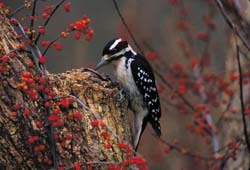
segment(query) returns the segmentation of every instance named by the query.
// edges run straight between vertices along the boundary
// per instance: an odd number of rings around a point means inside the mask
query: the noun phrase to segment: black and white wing
[[[154,76],[153,71],[150,65],[146,59],[142,56],[138,54],[134,56],[134,60],[131,63],[131,71],[137,87],[143,98],[144,103],[148,109],[148,114],[145,120],[144,124],[147,124],[147,121],[149,121],[151,125],[159,137],[161,134],[161,129],[159,121],[161,116],[161,110],[159,96],[157,90]],[[144,130],[143,128],[142,131]]]

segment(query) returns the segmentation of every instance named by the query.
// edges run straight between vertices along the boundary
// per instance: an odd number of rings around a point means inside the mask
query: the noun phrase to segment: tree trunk
[[[222,5],[221,12],[224,13],[224,17],[227,18],[230,26],[234,31],[230,38],[231,42],[231,46],[228,50],[228,52],[225,63],[225,67],[226,79],[230,77],[231,73],[238,73],[237,56],[236,47],[236,43],[238,43],[240,51],[241,68],[244,72],[248,71],[249,67],[249,57],[242,54],[242,52],[249,54],[250,47],[250,43],[249,39],[250,35],[249,26],[250,17],[249,12],[250,6],[250,2],[246,0],[242,0],[240,1],[236,0],[230,1],[222,0]],[[222,124],[222,137],[221,142],[223,146],[225,146],[240,139],[244,139],[242,115],[241,111],[240,96],[239,79],[233,83],[231,83],[230,88],[234,90],[234,94],[231,98],[227,95],[222,95],[222,100],[224,104],[221,107],[222,111],[226,110],[230,113],[230,109],[235,110],[238,114],[229,114],[231,113],[225,114],[226,122]],[[235,159],[228,158],[225,162],[224,169],[231,170],[242,170],[249,169],[250,159],[248,151],[246,145],[239,144],[239,149],[236,153]],[[245,108],[249,107],[250,88],[249,84],[243,84],[243,95],[245,106]],[[249,120],[247,115],[247,120],[248,134],[249,132]],[[241,141],[237,143],[242,143]]]
[[[223,146],[225,146],[232,142],[237,141],[235,140],[243,139],[242,137],[244,136],[243,129],[243,125],[241,111],[240,100],[239,96],[240,96],[239,84],[238,80],[229,85],[231,86],[229,87],[235,91],[234,95],[231,98],[227,95],[223,94],[222,97],[223,105],[221,106],[221,110],[228,110],[229,113],[231,109],[237,111],[237,114],[228,113],[225,115],[226,121],[220,125],[222,125],[222,137],[221,142]],[[249,168],[249,154],[245,145],[240,145],[241,150],[239,152],[238,151],[235,159],[229,159],[227,160],[225,165],[225,169],[230,170],[244,170]],[[231,45],[232,47],[228,49],[227,56],[225,63],[225,73],[226,73],[225,77],[229,79],[231,73],[236,73],[238,72],[235,48],[235,43],[233,35],[231,35]],[[250,88],[248,84],[247,84],[243,86],[244,96],[245,101],[244,102],[247,107],[247,101],[249,98],[249,90]],[[241,56],[242,69],[247,71],[247,65],[244,57]],[[248,121],[248,125],[249,127],[249,123]]]
[[[23,45],[19,39],[9,20],[4,13],[4,10],[0,10],[0,20],[1,24],[0,31],[0,65],[0,98],[0,169],[50,169],[60,167],[67,169],[79,166],[83,167],[90,166],[99,169],[105,169],[108,165],[120,163],[124,160],[130,159],[131,151],[124,143],[131,144],[131,134],[129,126],[127,105],[128,105],[126,98],[122,101],[116,100],[119,96],[118,88],[111,82],[92,72],[85,69],[74,70],[59,74],[41,74],[42,70],[36,67],[34,56],[28,51],[30,46],[29,42],[25,42],[27,50],[23,50]]]

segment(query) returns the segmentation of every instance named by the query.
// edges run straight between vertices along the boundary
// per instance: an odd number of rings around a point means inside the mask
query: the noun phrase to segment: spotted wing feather
[[[131,71],[137,87],[140,93],[142,94],[144,103],[145,105],[148,109],[148,114],[146,118],[144,120],[146,125],[148,120],[159,137],[161,134],[161,129],[159,121],[161,116],[161,110],[159,96],[157,90],[154,76],[153,71],[150,65],[146,59],[142,56],[138,54],[134,57],[133,63],[132,61],[131,66]],[[142,131],[144,130],[143,128]]]

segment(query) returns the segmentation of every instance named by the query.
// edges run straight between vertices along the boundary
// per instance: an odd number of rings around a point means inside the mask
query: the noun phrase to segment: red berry
[[[93,28],[92,30],[91,28],[88,32],[89,35],[92,36],[93,36],[94,32]]]
[[[68,12],[70,11],[71,4],[69,3],[65,3],[63,6],[65,11]]]
[[[230,75],[230,79],[233,81],[237,80],[238,78],[238,74],[237,73],[233,73]]]
[[[17,116],[17,112],[11,112],[11,116],[13,116],[15,118]]]
[[[25,43],[23,42],[22,41],[19,45],[19,49],[25,49]]]
[[[39,150],[42,151],[45,149],[45,145],[41,144],[40,146],[39,144]]]
[[[18,20],[13,18],[13,19],[10,20],[11,23],[15,25],[19,24],[18,23]]]
[[[28,64],[29,67],[33,67],[34,65],[34,64],[31,60]]]
[[[148,52],[150,53],[146,54],[146,58],[149,60],[153,60],[157,58],[157,53],[155,52]]]
[[[39,33],[43,35],[47,32],[46,31],[45,27],[41,26],[39,28]]]
[[[107,149],[111,148],[111,145],[108,141],[105,145],[105,146]]]
[[[53,109],[53,114],[59,114],[59,109],[55,109],[57,108]]]
[[[13,107],[14,110],[16,110],[20,109],[20,105],[18,104],[14,104]]]
[[[81,166],[80,162],[75,162],[74,165],[75,170],[81,170]]]
[[[2,63],[7,63],[9,60],[9,58],[7,57],[3,57],[2,59]]]
[[[48,13],[51,13],[52,10],[50,6],[49,5],[45,5],[44,7],[44,11]]]
[[[62,49],[62,45],[60,43],[56,42],[53,44],[54,46],[57,51],[61,51]]]
[[[34,20],[34,16],[29,16],[30,21],[31,20]]]
[[[46,107],[50,107],[50,102],[45,102],[44,106]]]
[[[99,125],[99,120],[94,120],[91,122],[91,126],[93,126],[94,127]]]
[[[179,93],[183,95],[186,94],[187,90],[185,85],[180,85],[179,88]]]
[[[81,32],[80,31],[76,31],[74,35],[74,38],[78,40],[81,38]]]
[[[65,135],[66,140],[71,140],[72,138],[72,134],[69,133]]]
[[[37,121],[36,119],[35,124],[37,127],[38,128],[42,127],[42,122],[38,120]]]
[[[166,153],[169,153],[171,150],[172,149],[168,146],[167,145],[164,149],[165,154]]]
[[[223,157],[219,154],[217,154],[215,158],[217,161],[221,161]]]
[[[25,109],[23,113],[23,114],[28,116],[30,114],[30,110],[26,109]]]
[[[85,36],[85,40],[88,41],[90,41],[92,38],[92,36],[88,34]]]
[[[59,121],[52,122],[53,127],[58,127],[63,125],[63,122],[59,120]]]
[[[208,38],[208,34],[205,32],[199,32],[197,35],[197,37],[199,40],[206,41]]]
[[[29,144],[30,143],[33,143],[37,141],[39,138],[38,136],[30,136],[28,139]]]
[[[4,7],[4,3],[2,2],[0,2],[0,8],[3,8]]]
[[[44,64],[46,61],[46,57],[44,56],[40,56],[39,58],[39,62],[40,64]]]
[[[178,30],[184,30],[188,28],[188,26],[185,20],[180,20],[177,25],[178,26],[176,26]]]
[[[79,112],[77,112],[73,114],[74,118],[80,121],[82,120],[82,114]]]
[[[42,47],[48,46],[50,42],[48,41],[41,41],[41,43],[40,43]]]
[[[57,121],[61,118],[57,115],[50,115],[48,118],[49,121],[54,122],[52,121]]]
[[[41,14],[43,15],[41,15],[43,19],[47,19],[49,16],[49,14],[45,12],[43,13]]]

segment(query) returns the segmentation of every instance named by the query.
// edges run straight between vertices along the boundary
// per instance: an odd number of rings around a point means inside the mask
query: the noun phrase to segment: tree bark
[[[38,69],[34,63],[35,60],[28,50],[23,50],[22,43],[18,38],[19,37],[6,16],[5,11],[0,9],[0,20],[1,24],[0,31],[0,77],[1,81],[0,86],[0,165],[1,169],[51,169],[57,166],[70,169],[75,166],[91,166],[97,169],[106,169],[108,164],[116,164],[129,159],[129,150],[124,151],[118,143],[131,143],[131,132],[129,126],[127,105],[128,107],[128,103],[126,99],[118,101],[119,93],[118,87],[113,85],[113,83],[92,72],[85,69],[78,69],[59,74],[41,74],[41,70]],[[26,41],[26,47],[31,46]]]
[[[233,142],[240,139],[243,139],[243,125],[240,104],[240,95],[239,84],[238,80],[234,82],[229,86],[229,87],[235,91],[234,95],[230,97],[227,95],[223,94],[222,97],[223,105],[221,105],[221,110],[228,110],[229,113],[231,109],[232,109],[238,112],[236,114],[228,113],[225,115],[226,121],[220,125],[222,125],[222,137],[221,142],[223,146],[227,145],[231,142]],[[235,159],[229,159],[227,160],[225,165],[225,169],[230,170],[244,170],[249,168],[249,154],[245,145],[240,145],[240,149],[241,149],[237,154]],[[229,80],[231,72],[232,73],[236,73],[238,72],[235,47],[235,43],[233,35],[231,35],[231,48],[228,49],[227,56],[225,63],[225,73],[226,73],[225,77]],[[244,96],[244,102],[247,107],[247,101],[249,98],[249,90],[250,88],[248,84],[247,84],[243,86]],[[242,69],[247,71],[247,62],[243,56],[241,56]],[[249,120],[248,122],[248,127],[249,125]],[[240,47],[243,48],[243,46]]]
[[[221,0],[222,1],[217,0],[218,5],[226,21],[233,31],[231,32],[233,33],[230,38],[231,42],[231,46],[228,50],[225,67],[226,78],[229,79],[231,73],[239,73],[237,62],[237,54],[240,58],[241,64],[241,69],[245,72],[249,71],[249,59],[250,43],[249,39],[250,35],[249,26],[250,17],[249,12],[250,6],[250,2],[246,0],[235,0],[231,1]],[[239,81],[238,78],[236,82],[231,83],[229,87],[234,90],[234,95],[230,97],[226,95],[222,95],[222,100],[224,104],[221,106],[222,110],[230,111],[230,109],[235,110],[237,114],[229,114],[231,113],[225,114],[226,122],[222,124],[222,138],[221,142],[224,146],[236,141],[240,139],[245,141],[245,137],[243,131],[243,123],[241,109],[241,103],[240,94]],[[249,164],[250,160],[249,153],[247,149],[246,144],[242,144],[242,142],[237,142],[241,144],[239,144],[239,148],[234,159],[229,158],[225,160],[224,169],[231,170],[242,170],[249,169]],[[243,100],[245,108],[249,107],[250,88],[249,83],[243,84]],[[248,132],[249,135],[249,118],[250,117],[246,116],[246,124]],[[237,43],[240,51],[238,55],[237,53],[236,47]],[[221,7],[220,5],[218,2],[221,2]],[[242,75],[243,78],[247,76]]]

